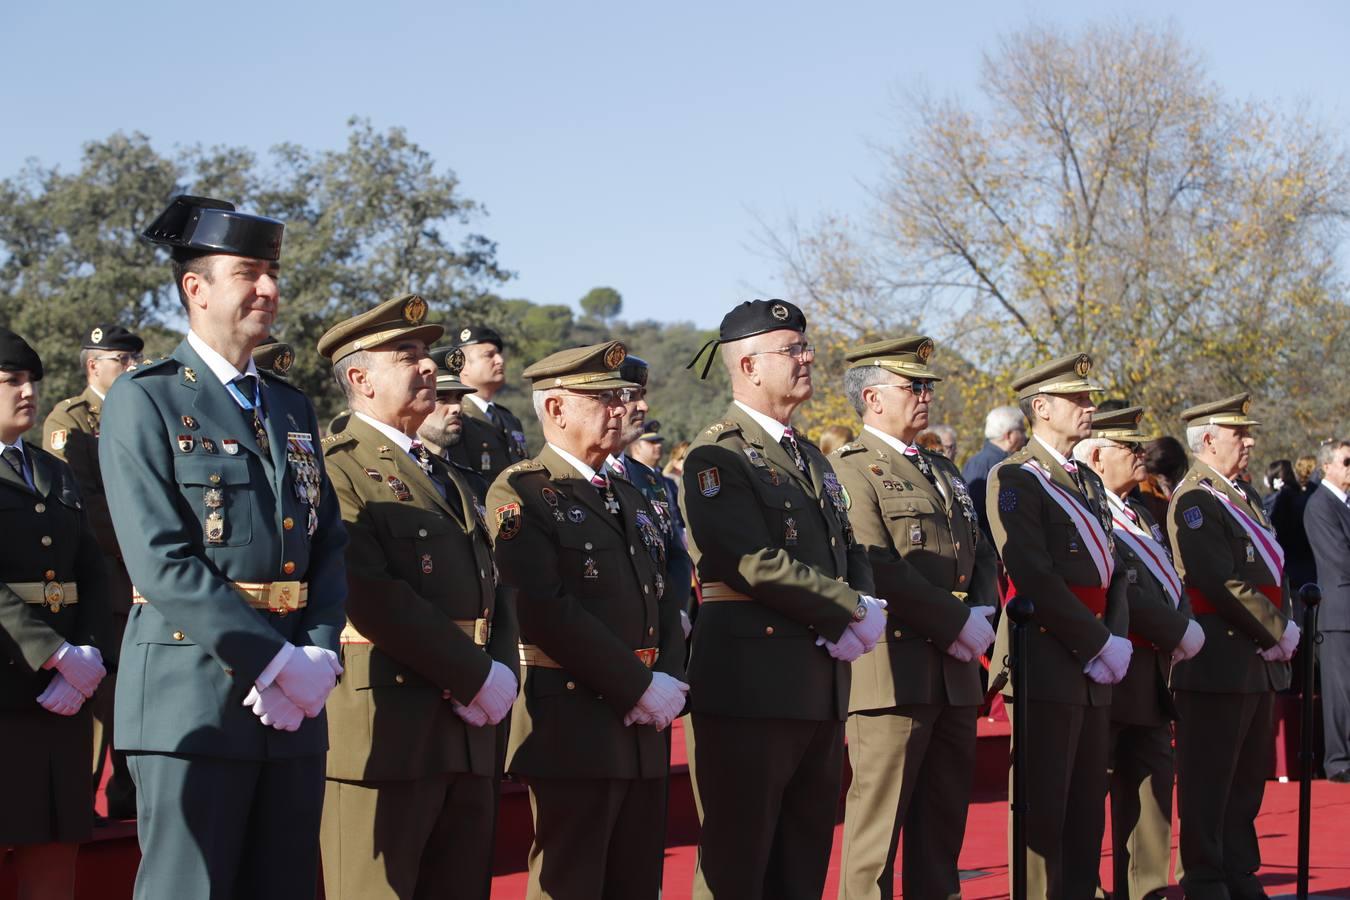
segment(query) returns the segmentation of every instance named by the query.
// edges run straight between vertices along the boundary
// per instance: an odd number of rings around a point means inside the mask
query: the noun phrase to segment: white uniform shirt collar
[[[913,446],[896,437],[886,433],[870,425],[864,425],[863,429],[879,438],[902,454],[906,453]]]
[[[19,437],[13,445],[0,441],[0,453],[12,446],[16,447],[25,458],[26,460],[27,454],[23,442],[23,438]]]
[[[546,445],[553,449],[561,458],[575,469],[582,479],[589,482],[598,473],[593,469],[577,458],[551,442]]]
[[[219,380],[222,385],[230,383],[241,375],[257,375],[257,368],[255,362],[250,358],[244,371],[240,372],[235,366],[207,344],[202,338],[190,330],[187,336],[187,342],[199,355],[215,377]]]
[[[396,443],[398,447],[406,453],[410,452],[413,439],[390,425],[379,421],[359,411],[353,411],[354,415]]]
[[[762,427],[775,443],[780,443],[788,427],[774,419],[755,410],[738,400],[733,400],[734,404],[749,415],[754,421]]]
[[[98,396],[100,400],[106,401],[106,395],[102,392],[101,392],[96,388],[91,385],[88,388]]]
[[[1033,439],[1040,443],[1052,456],[1067,472],[1067,467],[1068,459],[1062,454],[1052,447],[1038,436],[1033,434]]]
[[[477,405],[480,410],[486,414],[489,408],[492,404],[492,401],[483,398],[474,393],[464,395],[465,397]]]
[[[1334,495],[1340,503],[1345,504],[1347,501],[1347,493],[1333,485],[1324,478],[1320,484]]]

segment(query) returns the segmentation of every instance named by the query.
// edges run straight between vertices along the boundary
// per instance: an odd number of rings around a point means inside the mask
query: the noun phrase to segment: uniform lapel
[[[261,452],[251,426],[246,418],[247,412],[243,410],[192,347],[185,339],[174,352],[172,357],[184,365],[179,377],[180,384],[194,392],[193,408],[202,431],[217,431],[222,439],[236,440],[240,447],[256,455],[267,465],[273,465],[270,455]],[[184,433],[196,432],[179,423]]]
[[[46,498],[50,493],[54,480],[49,461],[45,458],[33,453],[26,453],[37,494]]]
[[[606,509],[603,498],[595,486],[582,479],[577,471],[550,447],[546,445],[538,460],[548,468],[551,480],[557,482],[561,481],[569,499],[588,508],[611,527],[622,533],[624,529],[620,522]]]
[[[727,415],[739,425],[743,436],[753,446],[768,460],[774,463],[802,484],[811,495],[818,495],[819,472],[808,474],[801,471],[787,451],[779,442],[772,439],[761,425],[733,403]],[[812,466],[809,456],[803,452],[803,456],[808,459],[808,467]],[[817,483],[813,485],[813,477]]]
[[[17,472],[6,462],[0,461],[0,482],[6,483],[31,494],[33,492],[21,475]],[[24,454],[29,464],[30,471],[34,469],[34,459],[29,448],[25,445]],[[34,480],[36,484],[36,474]]]
[[[86,388],[82,395],[88,411],[88,421],[96,433],[99,429],[101,414],[101,408],[103,401],[91,386]]]
[[[1050,475],[1052,482],[1069,491],[1087,507],[1089,498],[1081,491],[1060,462],[1051,454],[1049,450],[1041,441],[1034,439],[1028,442],[1028,447],[1033,457]]]
[[[896,459],[892,464],[892,472],[902,477],[905,481],[912,482],[923,492],[935,499],[939,506],[946,509],[948,505],[942,491],[926,478],[919,468],[915,459],[898,451],[893,447],[870,435],[879,445],[878,449],[888,450],[890,455]],[[938,469],[930,464],[930,470],[934,472],[934,478],[939,477]]]
[[[441,495],[432,481],[414,460],[390,439],[354,414],[347,429],[355,435],[360,443],[373,448],[377,456],[394,470],[395,477],[407,484],[416,488],[414,495],[417,503],[425,508],[435,506],[458,520],[458,515]]]

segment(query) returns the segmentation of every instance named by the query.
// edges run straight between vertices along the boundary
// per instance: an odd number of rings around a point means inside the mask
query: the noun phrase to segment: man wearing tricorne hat
[[[80,366],[86,377],[86,389],[79,395],[59,402],[49,414],[43,428],[43,448],[69,464],[77,480],[84,505],[105,560],[110,621],[108,642],[114,656],[121,642],[131,604],[131,586],[112,525],[98,462],[98,440],[102,407],[109,389],[118,376],[142,362],[143,339],[114,323],[100,323],[85,334],[81,347]],[[116,672],[110,672],[91,704],[94,716],[93,783],[97,790],[114,743],[113,709]],[[112,770],[105,789],[108,817],[115,819],[136,817],[135,790],[122,750],[112,750]]]
[[[425,321],[425,299],[413,293],[393,298],[330,328],[319,340],[318,351],[329,360],[352,414],[344,430],[324,439],[324,454],[347,528],[347,623],[341,635],[345,674],[327,705],[331,735],[321,839],[325,894],[330,900],[429,897],[449,891],[459,898],[489,896],[496,794],[495,726],[510,709],[517,693],[517,633],[511,606],[498,582],[486,520],[468,482],[417,438],[419,428],[436,407],[437,367],[427,350],[444,329]]]
[[[463,409],[464,425],[462,440],[451,449],[451,456],[462,464],[479,471],[490,484],[510,464],[528,458],[529,454],[522,424],[512,411],[494,400],[507,381],[503,339],[495,329],[479,325],[467,325],[451,333],[452,346],[463,350],[465,360],[459,376],[463,383],[473,389]]]
[[[463,411],[464,397],[475,392],[473,388],[463,383],[460,374],[465,359],[463,351],[456,347],[442,347],[431,350],[431,356],[437,367],[435,408],[418,429],[418,436],[433,454],[437,455],[454,467],[469,483],[480,505],[484,503],[490,482],[478,468],[464,464],[451,453],[451,449],[462,442],[466,426]]]
[[[347,586],[342,557],[347,538],[317,444],[319,429],[313,407],[298,389],[254,363],[251,353],[272,329],[280,305],[277,284],[283,224],[208,198],[180,196],[143,232],[145,240],[171,248],[173,278],[190,332],[167,359],[141,366],[115,382],[104,405],[99,451],[109,508],[134,589],[117,687],[116,734],[136,783],[141,857],[135,896],[312,897],[317,882],[318,838],[327,732],[323,706],[341,668],[336,654]]]
[[[873,648],[885,626],[884,601],[875,599],[871,569],[848,524],[846,493],[824,455],[790,426],[793,411],[811,396],[814,349],[805,338],[806,320],[799,308],[783,300],[756,300],[740,304],[723,318],[717,338],[704,345],[690,367],[706,352],[705,376],[718,349],[731,381],[734,402],[693,442],[685,464],[680,500],[703,593],[690,662],[693,775],[703,818],[693,896],[731,898],[818,898],[824,888],[839,794],[852,661]]]
[[[1265,780],[1272,772],[1274,695],[1290,685],[1290,660],[1299,643],[1299,630],[1291,617],[1291,600],[1282,550],[1253,490],[1235,481],[1255,445],[1249,395],[1244,393],[1183,410],[1187,442],[1194,455],[1193,464],[1172,496],[1167,524],[1194,616],[1205,632],[1205,646],[1196,656],[1173,667],[1172,682],[1179,718],[1176,731],[1178,798],[1182,884],[1188,898],[1253,898],[1266,896],[1256,878],[1260,855],[1254,820],[1261,807]]]
[[[1171,724],[1177,717],[1168,684],[1172,664],[1193,657],[1204,644],[1204,632],[1190,615],[1190,603],[1173,564],[1164,531],[1131,491],[1147,477],[1142,446],[1157,436],[1140,431],[1143,408],[1134,406],[1093,414],[1091,436],[1073,446],[1074,459],[1097,473],[1107,491],[1117,561],[1117,577],[1113,589],[1124,589],[1129,611],[1129,638],[1134,648],[1125,677],[1113,687],[1109,752],[1113,871],[1113,892],[1122,897],[1161,897],[1170,883],[1172,800],[1174,777]]]
[[[979,660],[993,642],[994,631],[986,618],[997,610],[996,560],[991,543],[980,530],[974,500],[954,464],[947,456],[916,447],[915,437],[928,426],[929,407],[941,377],[930,365],[933,341],[922,335],[872,342],[846,351],[845,394],[864,423],[858,439],[839,448],[831,458],[847,496],[849,519],[858,543],[867,550],[878,595],[887,601],[886,625],[875,651],[854,662],[846,735],[852,774],[846,805],[839,896],[843,898],[888,898],[893,895],[898,839],[904,834],[903,894],[907,897],[960,897],[959,860],[975,766],[977,712],[983,698]]]
[[[1108,595],[1116,569],[1108,494],[1097,474],[1071,458],[1074,445],[1090,435],[1094,385],[1088,378],[1093,363],[1086,354],[1071,354],[1020,373],[1011,384],[1034,435],[1025,447],[991,470],[986,504],[994,542],[1006,569],[1008,595],[1025,594],[1035,605],[1035,619],[1029,630],[1027,696],[1013,696],[1010,683],[1003,688],[1012,715],[1029,715],[1029,740],[1023,756],[1031,802],[1026,816],[1028,897],[1074,900],[1093,896],[1097,885],[1105,800],[1112,686],[1125,676],[1131,655],[1126,601],[1119,591]],[[1010,653],[1011,625],[1007,615],[1000,621],[993,659],[1000,666]]]
[[[294,349],[291,344],[279,341],[269,336],[252,351],[252,357],[256,366],[260,369],[269,370],[278,377],[286,378],[295,361]]]
[[[536,458],[510,466],[492,484],[487,503],[502,580],[516,591],[523,687],[513,712],[506,768],[529,786],[535,838],[529,856],[529,897],[586,900],[602,897],[648,900],[659,895],[664,851],[668,741],[662,732],[685,707],[684,638],[679,619],[683,588],[666,581],[665,545],[650,506],[632,484],[605,471],[605,458],[621,447],[621,420],[637,386],[618,374],[626,354],[623,344],[615,341],[557,352],[525,369],[547,445]]]
[[[39,384],[45,372],[39,356],[22,337],[0,327],[0,535],[0,697],[0,877],[17,882],[18,897],[73,899],[78,848],[91,836],[93,787],[88,776],[92,718],[85,706],[106,674],[102,649],[107,652],[107,606],[103,560],[72,469],[54,455],[27,443],[22,436],[36,424]],[[14,875],[4,872],[12,859]]]

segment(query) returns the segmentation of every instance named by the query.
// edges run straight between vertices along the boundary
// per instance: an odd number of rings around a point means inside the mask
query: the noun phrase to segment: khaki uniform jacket
[[[944,652],[965,626],[971,605],[997,606],[996,561],[992,547],[980,531],[972,498],[954,465],[942,455],[921,451],[946,493],[935,488],[908,457],[866,430],[858,440],[842,447],[830,458],[847,493],[849,516],[857,542],[867,550],[878,596],[887,600],[888,627],[874,650],[853,662],[850,711],[882,709],[907,704],[979,705],[983,700],[978,659],[964,664]],[[964,602],[956,594],[967,595]]]
[[[1186,586],[1202,592],[1217,612],[1195,615],[1206,635],[1205,645],[1196,657],[1178,664],[1171,675],[1173,689],[1235,693],[1257,693],[1288,688],[1291,676],[1289,663],[1265,662],[1256,651],[1274,646],[1281,640],[1292,608],[1287,580],[1281,585],[1282,605],[1277,609],[1256,586],[1276,583],[1242,528],[1202,484],[1208,484],[1224,494],[1259,523],[1270,527],[1259,500],[1239,491],[1212,468],[1197,460],[1175,491],[1169,509],[1168,528],[1175,551],[1178,571],[1183,575]]]
[[[92,388],[87,387],[81,395],[59,402],[46,419],[43,428],[43,448],[68,464],[78,483],[82,500],[95,536],[108,562],[108,576],[111,580],[107,593],[110,612],[124,616],[129,613],[131,602],[131,584],[126,572],[112,523],[98,460],[98,445],[102,400]]]
[[[872,594],[875,585],[865,550],[853,540],[841,487],[829,462],[812,443],[798,436],[798,443],[811,471],[803,475],[784,448],[734,402],[723,417],[698,436],[686,460],[680,498],[697,573],[702,583],[719,582],[752,598],[752,602],[707,602],[699,610],[690,662],[690,707],[693,712],[714,715],[826,721],[847,718],[851,667],[832,658],[816,641],[818,635],[835,642],[852,621],[861,593]]]
[[[500,404],[494,403],[494,409],[503,423],[499,425],[491,421],[475,402],[466,396],[462,403],[463,438],[447,450],[451,459],[479,473],[490,483],[507,467],[529,457],[522,423],[510,410]]]
[[[494,659],[518,671],[517,634],[512,607],[497,584],[490,540],[480,509],[462,476],[436,457],[432,462],[448,488],[446,500],[410,456],[359,417],[352,416],[345,431],[324,439],[324,454],[350,540],[346,554],[348,627],[342,645],[344,672],[327,704],[331,742],[326,771],[329,778],[377,781],[415,779],[446,773],[493,774],[495,728],[471,728],[454,712],[450,698],[468,705],[484,683]],[[455,621],[488,620],[491,640],[481,647]]]
[[[1123,575],[1129,614],[1129,631],[1134,647],[1126,677],[1113,688],[1112,721],[1123,724],[1150,726],[1162,725],[1178,717],[1168,685],[1171,655],[1183,637],[1191,617],[1189,600],[1183,591],[1179,607],[1174,607],[1166,591],[1145,565],[1123,541],[1116,541],[1118,575]],[[1137,500],[1126,498],[1125,503],[1139,518],[1141,526],[1166,547],[1166,537],[1143,505]]]
[[[502,580],[516,591],[522,643],[537,648],[560,667],[526,666],[521,694],[512,713],[506,770],[525,776],[606,779],[664,778],[669,762],[666,736],[649,725],[624,726],[623,720],[651,684],[652,674],[634,652],[647,647],[660,650],[653,669],[683,679],[685,648],[679,614],[686,587],[666,582],[663,540],[650,507],[634,486],[616,477],[609,479],[621,515],[610,514],[601,493],[549,446],[535,459],[513,465],[500,475],[489,490],[488,508]]]
[[[1097,684],[1084,674],[1085,667],[1102,649],[1110,635],[1125,636],[1129,624],[1123,579],[1113,578],[1104,617],[1094,613],[1071,592],[1069,585],[1091,586],[1099,584],[1099,574],[1085,547],[1088,537],[1080,534],[1067,513],[1047,494],[1036,476],[1022,468],[1022,463],[1035,459],[1050,473],[1051,480],[1097,514],[1109,536],[1111,532],[1108,501],[1101,479],[1084,464],[1077,467],[1089,494],[1085,498],[1067,472],[1040,441],[1034,439],[990,472],[987,511],[996,546],[1015,591],[1033,600],[1035,612],[1028,643],[1030,658],[1028,688],[1031,700],[1095,706],[1111,704],[1112,686]],[[994,653],[994,667],[1002,667],[1010,652],[1011,624],[1006,614],[1000,621]],[[1002,692],[1011,697],[1011,681]]]

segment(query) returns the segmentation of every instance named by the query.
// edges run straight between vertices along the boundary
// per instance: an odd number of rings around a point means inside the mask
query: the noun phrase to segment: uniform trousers
[[[659,896],[664,855],[666,778],[622,779],[550,778],[526,776],[536,834],[528,858],[529,879],[526,900],[655,900]]]
[[[698,900],[761,900],[819,900],[824,887],[835,825],[843,763],[843,723],[836,720],[821,721],[733,717],[693,713],[690,717],[695,734],[697,792],[704,812],[692,896]]]
[[[1028,898],[1055,900],[1082,900],[1093,897],[1097,890],[1108,781],[1107,769],[1110,732],[1110,706],[1086,706],[1053,702],[1019,700],[1008,705],[1009,716],[1029,715],[1029,742],[1023,757],[1027,767],[1028,807],[1026,817]],[[1010,810],[1009,856],[1012,860],[1012,834]],[[1009,770],[1009,792],[1011,797],[1012,774]]]
[[[109,671],[88,704],[92,707],[94,724],[92,784],[97,792],[110,759],[111,770],[105,790],[109,818],[129,818],[135,816],[135,789],[127,765],[125,752],[115,749],[113,724],[114,720],[114,701],[116,685],[116,671]],[[110,642],[111,646],[120,646],[127,622],[127,615],[114,612],[110,616],[111,623]]]
[[[1321,631],[1320,636],[1322,642],[1318,651],[1325,744],[1324,770],[1328,776],[1350,771],[1350,631]]]
[[[315,897],[318,880],[320,816],[323,802],[323,754],[265,761],[240,760],[173,754],[130,752],[128,764],[137,789],[137,826],[141,856],[133,893],[136,900],[187,898],[198,900],[288,900]]]
[[[886,710],[855,713],[846,721],[847,750],[852,772],[845,815],[839,897],[843,900],[889,900],[894,896],[895,868],[899,839],[903,833],[902,891],[905,898],[961,898],[958,859],[963,841],[974,770],[977,707],[936,704],[908,704]]]
[[[487,900],[490,889],[498,779],[486,775],[446,774],[438,776],[396,781],[360,782],[327,779],[320,837],[326,900],[422,900],[428,898]]]
[[[1174,767],[1170,724],[1151,726],[1113,723],[1111,727],[1111,777],[1110,786],[1113,858],[1113,899],[1118,900],[1138,900],[1159,895],[1169,885],[1171,854],[1171,806],[1174,778]]]
[[[1234,694],[1179,690],[1175,692],[1177,711],[1177,775],[1180,828],[1181,882],[1187,897],[1196,900],[1223,900],[1266,897],[1255,876],[1260,864],[1260,850],[1254,822],[1263,801],[1265,781],[1272,771],[1274,693]]]

